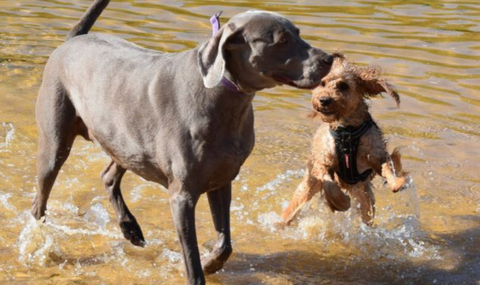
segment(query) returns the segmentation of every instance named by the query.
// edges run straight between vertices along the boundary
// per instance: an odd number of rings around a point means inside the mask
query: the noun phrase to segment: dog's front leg
[[[195,207],[200,196],[199,191],[185,185],[180,180],[174,180],[169,186],[169,194],[170,204],[174,222],[181,245],[184,263],[189,285],[205,284],[205,278],[202,269],[196,234],[195,221]]]
[[[390,162],[386,162],[382,164],[381,176],[385,179],[386,179],[387,183],[392,190],[394,192],[398,192],[405,185],[406,181],[406,177],[397,177],[394,173],[390,164]]]
[[[288,206],[283,212],[281,216],[285,224],[288,225],[294,220],[298,212],[304,204],[311,200],[313,196],[321,190],[323,186],[323,181],[317,178],[309,173],[307,173],[303,180],[297,188]]]
[[[373,153],[369,156],[369,160],[373,168],[379,174],[386,180],[388,185],[393,192],[397,192],[404,187],[407,180],[407,174],[402,170],[400,150],[399,152],[396,148],[391,155],[385,150],[377,153]]]
[[[217,241],[213,250],[207,257],[202,259],[203,271],[207,274],[211,274],[221,269],[230,256],[232,252],[230,229],[230,215],[231,193],[231,183],[227,183],[229,184],[217,190],[208,192],[208,199],[216,232],[217,232]]]

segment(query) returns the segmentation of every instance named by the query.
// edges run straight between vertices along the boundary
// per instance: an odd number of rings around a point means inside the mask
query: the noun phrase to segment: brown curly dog
[[[398,192],[405,184],[408,173],[402,172],[401,156],[396,148],[391,155],[387,151],[387,147],[381,130],[372,119],[366,100],[383,92],[389,94],[399,106],[400,102],[399,96],[392,85],[380,77],[380,71],[378,67],[370,66],[363,68],[357,67],[347,61],[343,55],[336,54],[330,73],[322,79],[320,86],[313,90],[312,103],[314,108],[313,117],[318,117],[324,122],[319,128],[314,136],[307,174],[295,192],[291,201],[282,214],[282,218],[287,226],[291,223],[302,206],[307,202],[317,193],[323,190],[325,201],[332,211],[347,211],[350,207],[350,195],[359,203],[363,222],[368,225],[372,225],[375,213],[375,201],[371,181],[377,173],[381,175],[386,181],[393,192]]]

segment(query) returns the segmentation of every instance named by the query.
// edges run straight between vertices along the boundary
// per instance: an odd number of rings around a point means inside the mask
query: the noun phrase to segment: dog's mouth
[[[313,89],[319,85],[320,81],[320,79],[315,81],[309,80],[305,78],[302,78],[298,80],[294,80],[284,75],[280,74],[274,74],[272,77],[274,80],[281,84],[289,85],[290,86],[301,89],[306,89],[310,90]]]
[[[334,115],[334,110],[329,108],[323,107],[315,107],[315,110],[325,116],[329,116]]]

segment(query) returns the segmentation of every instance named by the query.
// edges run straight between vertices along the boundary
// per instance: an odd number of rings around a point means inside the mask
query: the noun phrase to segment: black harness
[[[330,133],[333,137],[335,141],[335,148],[339,164],[339,171],[336,172],[340,179],[348,184],[355,184],[361,181],[365,181],[371,174],[373,170],[369,169],[360,174],[357,168],[357,152],[361,136],[372,126],[378,127],[371,118],[358,127],[351,126],[343,127],[339,127],[335,130],[330,129]]]

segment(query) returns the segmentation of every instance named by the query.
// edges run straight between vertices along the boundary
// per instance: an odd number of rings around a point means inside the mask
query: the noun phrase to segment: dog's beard
[[[334,113],[325,114],[321,112],[319,112],[321,120],[326,123],[332,123],[338,121],[338,116]]]

